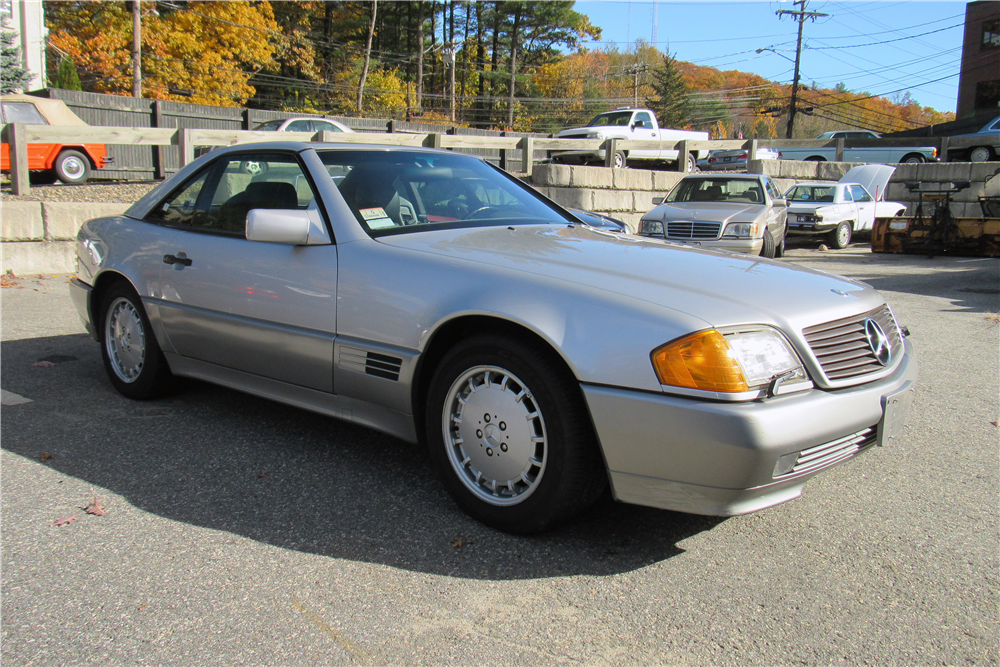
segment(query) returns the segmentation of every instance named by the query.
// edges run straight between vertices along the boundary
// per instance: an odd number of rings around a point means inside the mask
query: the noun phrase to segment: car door
[[[650,113],[646,112],[637,112],[632,120],[631,137],[636,140],[646,140],[655,141],[660,139],[659,132],[653,119]],[[655,159],[659,157],[660,149],[657,148],[653,149],[639,149],[630,151],[630,157],[645,159]],[[640,121],[644,124],[640,127],[634,126]]]
[[[159,272],[162,291],[160,314],[170,345],[178,355],[224,368],[327,392],[333,392],[333,353],[336,328],[337,250],[321,212],[311,180],[294,153],[249,152],[225,155],[194,176],[150,214],[179,230],[170,241]],[[329,244],[300,246],[248,241],[245,233],[247,212],[260,208],[308,210],[321,238],[331,239]],[[247,163],[259,166],[251,176],[244,167]],[[175,209],[179,215],[169,219]]]
[[[872,230],[875,219],[876,205],[874,199],[865,189],[861,184],[853,184],[848,186],[857,208],[857,215],[855,227],[855,231],[859,231]]]

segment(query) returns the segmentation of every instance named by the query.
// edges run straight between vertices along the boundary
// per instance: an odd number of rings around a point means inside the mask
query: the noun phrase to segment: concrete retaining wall
[[[3,202],[0,207],[0,272],[10,271],[18,275],[64,273],[76,273],[75,236],[84,222],[93,218],[123,213],[131,204],[122,203],[15,202],[14,202]]]
[[[936,189],[939,184],[967,180],[972,183],[971,187],[955,194],[952,198],[951,213],[957,217],[982,217],[982,211],[979,201],[979,196],[1000,196],[1000,164],[993,162],[980,163],[954,162],[948,163],[898,164],[890,181],[884,198],[889,201],[896,201],[907,204],[906,215],[914,215],[919,201],[919,194],[909,191],[904,183],[908,181],[920,181],[924,190]],[[836,181],[859,163],[814,162],[775,160],[755,160],[748,163],[748,172],[767,174],[773,178],[781,191],[785,192],[795,183],[809,180]]]
[[[635,169],[610,169],[602,167],[591,167],[546,164],[534,166],[530,182],[534,188],[561,205],[606,214],[623,221],[635,232],[642,215],[653,208],[652,197],[663,197],[685,174],[677,172],[666,172]]]

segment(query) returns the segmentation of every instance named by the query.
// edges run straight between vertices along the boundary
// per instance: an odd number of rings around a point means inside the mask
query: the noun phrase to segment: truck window
[[[653,128],[654,126],[650,114],[646,112],[640,112],[635,115],[634,123],[641,121],[644,123],[644,128]]]
[[[4,123],[19,123],[43,125],[49,124],[32,103],[8,102],[2,103],[3,119]]]
[[[589,127],[612,126],[628,126],[630,120],[632,116],[632,111],[623,111],[621,112],[609,112],[601,114],[590,121],[587,126]]]

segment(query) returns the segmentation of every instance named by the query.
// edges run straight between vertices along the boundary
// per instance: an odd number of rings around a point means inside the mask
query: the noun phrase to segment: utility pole
[[[799,10],[795,11],[789,10],[779,10],[775,12],[779,18],[785,15],[793,16],[798,22],[798,31],[797,44],[789,117],[786,132],[786,138],[792,138],[794,120],[796,113],[796,106],[799,80],[800,64],[802,46],[803,24],[806,18],[814,20],[820,17],[825,17],[829,14],[806,11],[806,0],[795,0],[795,4],[799,6]]]
[[[132,96],[135,98],[142,98],[141,53],[141,0],[132,0],[133,32],[132,60],[133,70],[133,91]]]
[[[455,46],[451,41],[446,44],[444,55],[444,65],[449,68],[449,116],[451,121],[456,121],[455,71]]]
[[[625,69],[625,73],[632,74],[634,78],[633,87],[633,108],[638,107],[638,98],[639,74],[649,70],[649,66],[644,64],[638,64],[638,63]]]

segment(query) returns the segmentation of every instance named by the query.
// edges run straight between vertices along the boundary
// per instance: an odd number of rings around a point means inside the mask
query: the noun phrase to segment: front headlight
[[[758,222],[754,222],[752,223],[731,223],[727,225],[723,236],[732,236],[744,238],[756,237],[758,229]]]
[[[600,133],[596,132],[591,132],[586,135],[587,140],[588,139],[598,139],[602,138]]]
[[[654,220],[642,219],[640,223],[639,232],[640,235],[656,236],[664,236],[664,225],[662,221]]]
[[[650,353],[653,366],[661,385],[726,393],[740,393],[762,388],[781,376],[783,382],[791,384],[807,378],[804,368],[794,351],[780,334],[769,328],[724,335],[718,331],[712,330],[692,334],[663,345]]]

